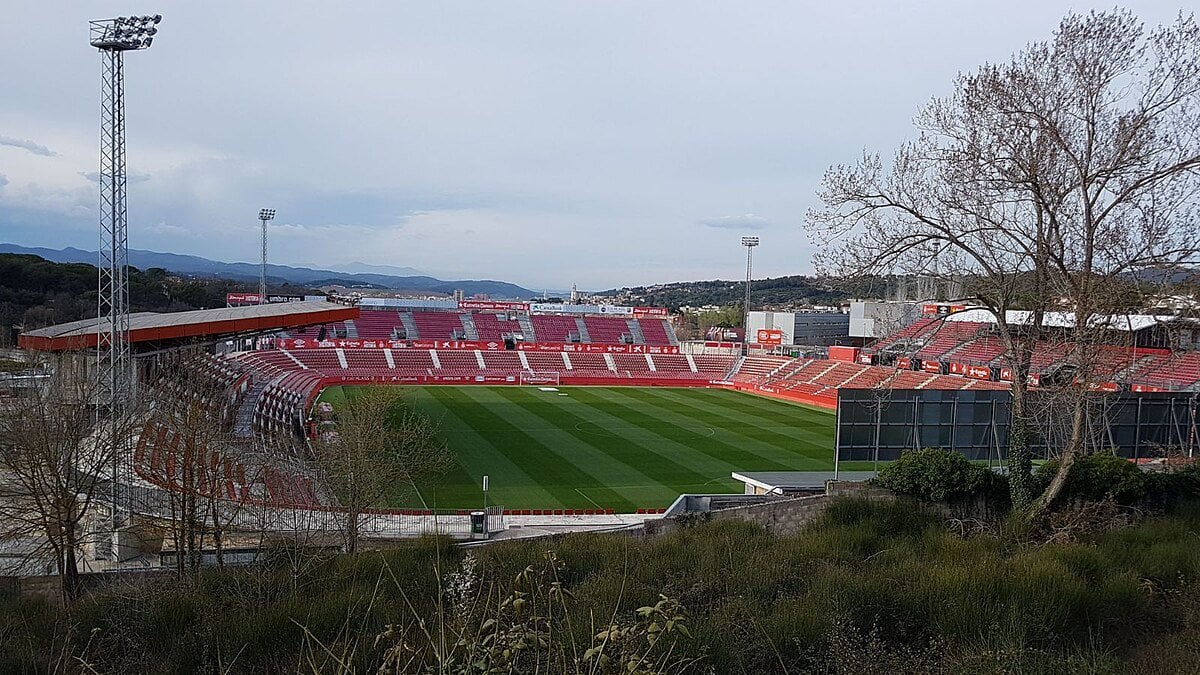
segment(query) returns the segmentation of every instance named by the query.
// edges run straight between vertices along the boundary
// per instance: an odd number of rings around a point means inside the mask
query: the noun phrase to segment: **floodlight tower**
[[[261,243],[261,263],[259,287],[260,300],[260,304],[267,304],[266,272],[267,270],[267,230],[268,222],[274,219],[276,213],[275,209],[265,209],[260,209],[259,216],[261,223],[262,242]]]
[[[100,50],[103,66],[100,141],[100,239],[98,273],[97,342],[98,404],[115,413],[120,413],[133,397],[135,380],[128,339],[129,327],[129,291],[127,271],[128,245],[128,229],[126,195],[126,175],[125,112],[123,93],[123,52],[148,49],[151,45],[162,15],[146,15],[90,21],[90,44]]]
[[[162,17],[158,14],[90,21],[89,43],[100,51],[102,59],[102,103],[100,137],[100,242],[98,258],[97,342],[96,349],[97,416],[118,420],[126,414],[134,398],[136,378],[129,345],[128,229],[126,194],[126,161],[123,53],[150,48]],[[109,434],[112,440],[111,524],[113,531],[113,557],[122,558],[117,533],[122,524],[121,505],[127,501],[121,485],[132,468],[129,454],[117,434]]]
[[[741,239],[741,245],[747,248],[747,258],[746,283],[744,305],[744,335],[743,342],[747,344],[750,338],[749,333],[749,318],[751,295],[752,263],[752,254],[753,248],[759,246],[759,237],[755,236],[743,236]]]

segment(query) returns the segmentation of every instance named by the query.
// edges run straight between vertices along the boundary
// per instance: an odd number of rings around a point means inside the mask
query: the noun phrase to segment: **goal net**
[[[520,385],[552,385],[556,386],[560,384],[560,372],[556,371],[543,371],[525,370],[520,373]]]

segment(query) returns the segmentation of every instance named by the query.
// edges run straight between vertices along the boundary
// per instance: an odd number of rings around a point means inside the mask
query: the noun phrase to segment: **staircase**
[[[353,320],[345,320],[344,325],[347,339],[356,339],[359,337],[356,326]]]
[[[725,381],[731,381],[732,379],[738,372],[747,358],[743,355],[735,359],[728,370],[725,373],[722,379]]]
[[[283,354],[284,354],[297,364],[301,369],[305,370],[309,370],[310,368],[302,362],[294,355],[290,351],[283,349],[278,350]]]
[[[677,336],[673,327],[670,322],[666,322],[665,327],[668,338],[669,343],[674,346],[678,346],[680,344]]]
[[[399,315],[400,320],[406,332],[407,339],[418,339],[420,336],[411,312],[400,312]]]
[[[581,343],[590,343],[591,339],[583,319],[576,317],[575,321],[580,339]]]
[[[253,383],[238,408],[234,429],[234,436],[238,438],[251,438],[253,434],[253,427],[254,413],[257,408],[258,401],[265,389],[270,383],[270,379],[262,379]]]
[[[537,341],[532,322],[528,314],[521,314],[517,316],[517,320],[521,328],[523,336],[526,342],[535,342]]]
[[[626,322],[629,330],[629,334],[633,337],[634,344],[646,344],[645,337],[641,329],[640,323],[635,319],[628,319]]]
[[[479,339],[478,331],[472,316],[468,313],[464,313],[459,315],[464,328],[465,340],[478,341]]]

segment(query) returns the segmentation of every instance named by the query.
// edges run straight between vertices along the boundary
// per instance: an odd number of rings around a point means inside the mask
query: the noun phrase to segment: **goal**
[[[525,370],[520,373],[520,385],[551,385],[556,386],[560,384],[560,371],[543,371]]]

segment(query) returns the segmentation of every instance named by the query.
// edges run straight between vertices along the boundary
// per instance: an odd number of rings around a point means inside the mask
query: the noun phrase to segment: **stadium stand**
[[[467,334],[459,313],[453,312],[412,312],[412,319],[417,329],[417,335],[409,338],[454,340],[455,339],[464,339]]]
[[[633,340],[626,320],[607,317],[584,317],[583,321],[591,343],[610,344],[631,343]]]
[[[503,340],[514,335],[523,335],[523,330],[518,320],[508,320],[504,314],[499,315],[491,313],[476,313],[471,315],[475,324],[479,340],[485,341],[492,340]]]
[[[399,313],[395,311],[361,311],[359,318],[355,321],[359,338],[367,339],[391,339],[408,336]]]
[[[525,342],[578,342],[600,344],[643,344],[659,346],[678,345],[678,340],[666,319],[629,319],[606,316],[587,316],[578,320],[572,316],[553,315],[509,314],[493,312],[402,311],[374,309],[363,309],[358,318],[344,325],[334,324],[317,328],[297,329],[291,333],[292,337],[333,339],[346,337],[368,340],[395,340],[399,339],[500,341],[518,336]]]
[[[1157,358],[1131,374],[1129,378],[1132,383],[1167,390],[1181,390],[1185,389],[1200,390],[1200,352],[1185,352]]]
[[[673,332],[666,321],[661,319],[636,319],[635,322],[639,325],[646,344],[651,345],[671,345],[678,344]]]
[[[531,320],[535,335],[534,342],[572,342],[579,341],[580,337],[578,326],[574,318],[548,315],[533,315]]]

